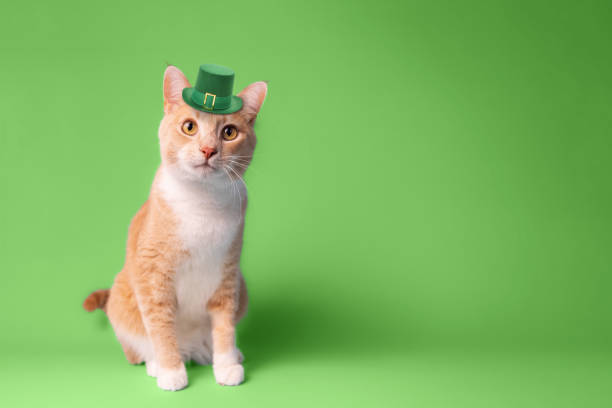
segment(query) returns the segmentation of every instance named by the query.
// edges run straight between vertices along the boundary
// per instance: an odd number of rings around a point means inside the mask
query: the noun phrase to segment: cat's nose
[[[204,155],[207,158],[205,159],[210,159],[213,155],[217,153],[217,150],[213,147],[204,146],[200,148],[200,150]]]

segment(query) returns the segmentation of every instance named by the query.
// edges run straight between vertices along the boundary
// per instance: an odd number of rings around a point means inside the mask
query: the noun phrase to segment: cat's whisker
[[[244,185],[244,181],[231,165],[227,165],[223,167],[229,170],[236,176],[235,181],[240,180]],[[239,187],[234,183],[232,181],[232,185],[234,186],[239,198],[239,205],[242,205],[243,202]],[[246,189],[246,185],[245,183],[245,187]]]
[[[234,182],[233,181],[232,175],[228,172],[225,166],[221,167],[228,177],[229,181],[227,184],[231,185],[232,189],[232,201],[234,201],[236,197],[236,195],[237,189]],[[239,199],[241,199],[240,196]]]
[[[239,159],[231,157],[225,160],[230,160],[241,163],[249,165],[250,161],[243,159]]]
[[[226,160],[228,161],[237,164],[239,164],[245,167],[249,167],[250,163],[248,162],[244,162],[232,159]]]
[[[234,173],[243,184],[245,188],[246,190],[247,188],[246,184],[244,180],[236,171],[230,164],[228,167],[228,169]],[[242,200],[241,198],[241,202],[242,204]]]
[[[228,173],[226,169],[223,167],[221,167],[224,172],[230,181],[231,181],[231,178],[230,178]],[[229,187],[230,183],[226,181],[224,181],[224,185],[226,189],[226,192]]]
[[[238,166],[240,166],[240,168],[246,170],[249,166],[245,164],[237,162],[230,160],[228,160],[229,163],[234,164]]]
[[[233,168],[231,164],[228,164],[227,168],[238,178],[236,179],[242,181],[246,188],[246,185],[243,179],[237,171]]]
[[[235,196],[238,201],[238,206],[240,207],[242,204],[242,199],[239,187],[237,184],[237,180],[233,177],[231,182],[233,189],[235,192]]]
[[[228,158],[224,160],[230,161],[247,165],[249,164],[249,162],[241,160],[241,159]]]
[[[246,164],[229,160],[228,162],[232,164],[235,164],[241,166],[241,168],[247,168],[249,167],[248,164]]]
[[[225,162],[229,165],[235,165],[239,167],[237,168],[243,172],[243,173],[246,172],[247,169],[252,169],[252,165],[248,165],[243,163],[237,162],[231,159],[224,159]],[[250,170],[253,171],[258,172],[255,170]]]

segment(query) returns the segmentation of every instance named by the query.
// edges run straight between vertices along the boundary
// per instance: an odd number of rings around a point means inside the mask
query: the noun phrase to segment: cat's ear
[[[168,66],[164,74],[163,92],[164,94],[164,110],[166,114],[174,107],[178,106],[183,103],[182,94],[183,89],[186,88],[191,87],[188,81],[181,71],[174,66]]]
[[[267,83],[262,81],[256,82],[248,86],[237,95],[242,98],[243,102],[242,114],[246,116],[250,123],[253,123],[262,105],[267,93]]]

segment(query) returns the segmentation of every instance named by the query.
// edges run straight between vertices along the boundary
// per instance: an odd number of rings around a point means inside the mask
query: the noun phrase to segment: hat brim
[[[243,102],[241,98],[232,94],[230,104],[227,108],[221,109],[214,109],[210,110],[196,104],[192,101],[191,96],[195,88],[185,88],[182,93],[183,100],[190,106],[197,110],[202,111],[207,113],[218,114],[228,114],[236,112],[240,110],[243,106]]]

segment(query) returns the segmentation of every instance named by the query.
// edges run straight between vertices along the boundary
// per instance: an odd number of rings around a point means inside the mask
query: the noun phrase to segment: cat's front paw
[[[160,388],[165,390],[172,391],[176,391],[182,389],[186,387],[188,383],[187,374],[183,364],[179,369],[168,369],[158,368],[157,377],[157,383]]]
[[[241,384],[244,380],[244,367],[240,364],[234,364],[230,365],[222,366],[213,365],[213,369],[215,377],[217,383],[221,385],[233,386]]]

